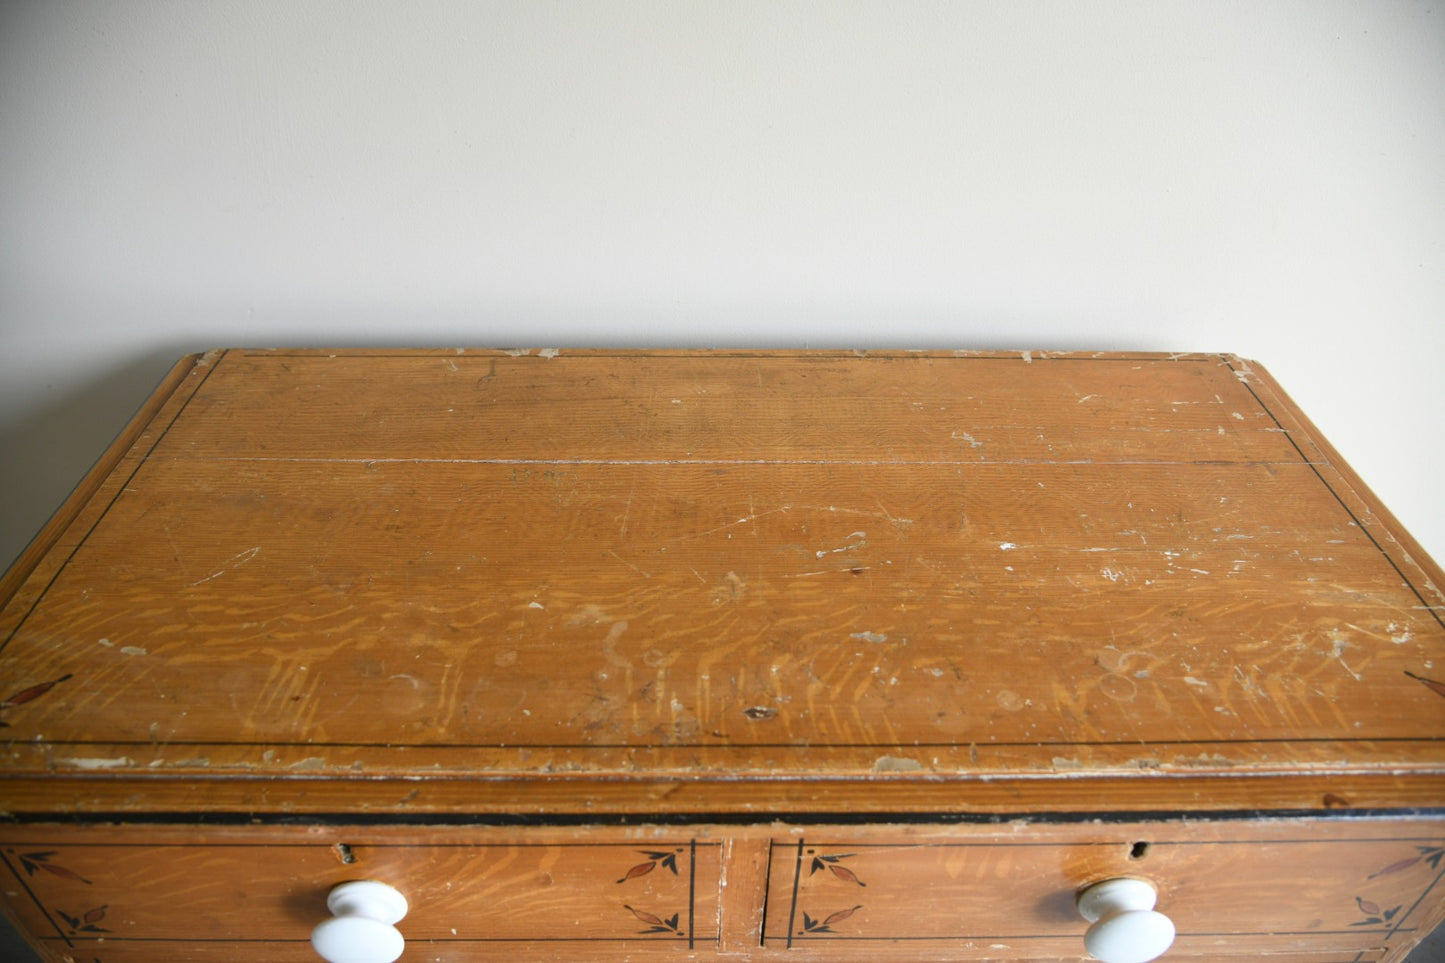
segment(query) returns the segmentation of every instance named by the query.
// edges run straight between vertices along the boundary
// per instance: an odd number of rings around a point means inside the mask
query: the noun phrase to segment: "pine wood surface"
[[[5,582],[0,641],[7,748],[0,803],[8,811],[393,812],[1040,812],[1433,807],[1445,800],[1445,647],[1440,573],[1259,367],[1232,356],[685,352],[225,352],[184,364]]]
[[[24,891],[13,910],[53,960],[209,960],[242,951],[270,960],[314,959],[304,941],[322,917],[328,889],[349,879],[376,878],[401,887],[411,906],[399,927],[409,941],[406,959],[487,960],[619,960],[629,958],[1036,960],[1081,958],[1083,923],[1073,907],[1077,891],[1098,879],[1132,875],[1153,881],[1179,933],[1170,959],[1259,958],[1320,961],[1393,958],[1438,921],[1439,905],[1424,899],[1445,875],[1445,821],[1419,819],[1273,820],[940,826],[716,826],[600,828],[367,827],[88,827],[35,825],[0,829],[5,889]]]

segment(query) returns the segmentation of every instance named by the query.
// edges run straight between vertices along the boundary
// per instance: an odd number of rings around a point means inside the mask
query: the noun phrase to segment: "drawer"
[[[760,960],[1080,960],[1086,924],[1075,913],[1076,892],[1090,883],[1121,876],[1149,879],[1180,934],[1166,959],[1275,959],[1311,963],[1349,963],[1393,959],[1438,922],[1426,898],[1445,876],[1445,819],[1378,819],[1096,822],[953,825],[581,827],[13,826],[0,831],[5,895],[13,913],[50,959],[97,963],[248,959],[317,963],[308,934],[327,915],[326,896],[340,882],[375,878],[404,892],[411,908],[398,927],[408,941],[404,960],[454,961],[707,959]]]
[[[540,953],[559,959],[592,959],[595,955],[667,953],[717,943],[721,841],[690,838],[686,832],[564,834],[467,831],[397,833],[314,831],[234,833],[190,843],[170,832],[80,833],[67,829],[9,836],[0,851],[6,864],[5,890],[23,928],[36,935],[52,958],[92,961],[220,960],[319,961],[309,944],[310,930],[327,916],[326,894],[340,882],[364,878],[386,881],[405,893],[411,907],[400,927],[409,944],[405,959],[514,959]]]
[[[1053,827],[1019,826],[1002,833],[966,832],[928,833],[902,843],[865,832],[803,832],[794,840],[772,842],[764,945],[807,959],[851,959],[874,954],[877,947],[912,947],[913,959],[1079,959],[1084,926],[1075,907],[1077,891],[1091,883],[1117,877],[1144,878],[1159,892],[1157,909],[1172,918],[1178,934],[1167,958],[1280,958],[1363,961],[1383,958],[1387,946],[1425,936],[1435,923],[1418,909],[1442,876],[1445,842],[1441,824],[1256,822],[1230,824],[1150,823]]]

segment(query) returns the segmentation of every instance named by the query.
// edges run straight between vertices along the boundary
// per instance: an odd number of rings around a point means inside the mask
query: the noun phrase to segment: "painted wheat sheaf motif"
[[[680,925],[680,913],[676,913],[665,919],[651,913],[623,904],[625,908],[639,920],[649,925],[648,929],[639,932],[643,935],[665,934],[679,937],[683,935]]]
[[[799,931],[799,935],[813,935],[823,933],[833,933],[832,925],[839,923],[853,916],[862,906],[857,904],[853,907],[837,911],[823,918],[815,919],[807,912],[803,912],[803,929]]]
[[[56,855],[55,851],[31,853],[16,853],[10,850],[17,857],[28,876],[33,876],[42,871],[61,878],[90,885],[91,881],[71,870],[50,861],[52,857]]]
[[[845,866],[839,864],[841,860],[852,858],[855,854],[850,853],[822,856],[814,855],[810,867],[810,877],[820,871],[826,870],[839,880],[857,885],[861,887],[866,887],[866,883],[862,881],[854,871]]]
[[[671,852],[638,851],[647,857],[646,861],[633,866],[616,882],[620,884],[649,874],[659,866],[672,872],[674,876],[678,875],[677,862],[677,855],[681,853],[681,848]]]
[[[1427,865],[1433,870],[1438,870],[1445,855],[1445,846],[1417,846],[1415,854],[1395,861],[1367,877],[1371,880],[1404,872],[1418,865]],[[1404,904],[1387,907],[1379,902],[1362,896],[1356,896],[1355,901],[1362,918],[1350,924],[1353,927],[1381,926],[1393,923],[1403,908]]]
[[[620,885],[646,877],[659,869],[679,877],[677,859],[684,849],[678,848],[671,851],[659,851],[643,850],[637,851],[645,857],[644,861],[634,864],[616,882]],[[681,937],[686,935],[681,925],[681,911],[665,917],[649,911],[624,903],[622,907],[649,928],[639,931],[639,935],[662,935]]]
[[[55,911],[65,922],[74,936],[80,933],[94,933],[103,934],[111,931],[98,925],[105,917],[108,906],[100,906],[89,910],[77,915],[72,915],[62,910]]]
[[[851,868],[842,862],[855,858],[857,853],[843,853],[821,854],[815,849],[809,849],[806,854],[810,857],[808,874],[809,879],[821,873],[847,885],[866,889],[867,883]],[[858,904],[815,917],[806,911],[802,912],[802,928],[797,931],[797,936],[813,936],[838,932],[833,927],[849,919],[861,909],[862,905]]]

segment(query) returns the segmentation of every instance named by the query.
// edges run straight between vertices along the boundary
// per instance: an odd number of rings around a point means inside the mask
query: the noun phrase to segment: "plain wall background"
[[[1445,383],[1445,7],[1437,3],[1319,0],[1228,2],[566,2],[9,0],[0,12],[0,566],[16,555],[179,354],[212,347],[303,345],[984,347],[1235,351],[1263,362],[1436,558],[1444,561]]]

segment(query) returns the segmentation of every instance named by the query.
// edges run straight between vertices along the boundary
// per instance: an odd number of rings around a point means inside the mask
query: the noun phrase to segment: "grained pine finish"
[[[15,824],[0,831],[13,914],[60,959],[91,938],[85,914],[106,906],[102,960],[155,959],[160,939],[175,959],[224,959],[226,940],[263,939],[266,959],[303,959],[328,886],[369,871],[425,896],[401,929],[452,959],[495,959],[527,946],[537,959],[617,959],[651,955],[894,959],[1077,958],[1082,952],[1072,893],[1107,875],[1150,875],[1181,929],[1175,956],[1396,959],[1445,912],[1438,889],[1445,789],[1445,578],[1260,367],[1230,355],[766,352],[231,351],[186,358],[0,585],[0,804]],[[226,903],[239,899],[269,930],[246,938]],[[448,934],[447,906],[483,926],[489,936]]]
[[[861,954],[925,960],[1079,959],[1081,926],[1072,904],[1079,883],[1118,875],[1151,878],[1180,933],[1170,955],[1181,958],[1382,959],[1386,946],[1406,944],[1440,921],[1427,898],[1445,873],[1445,819],[1427,820],[1273,820],[928,826],[909,825],[715,826],[568,829],[458,827],[425,829],[365,826],[208,828],[28,826],[4,831],[0,850],[10,882],[20,881],[28,897],[15,905],[19,920],[55,958],[90,960],[221,959],[243,947],[263,960],[314,960],[305,941],[331,886],[355,878],[389,879],[405,887],[412,907],[402,926],[411,947],[408,958],[463,960],[618,960],[656,957],[814,960],[857,959]]]

